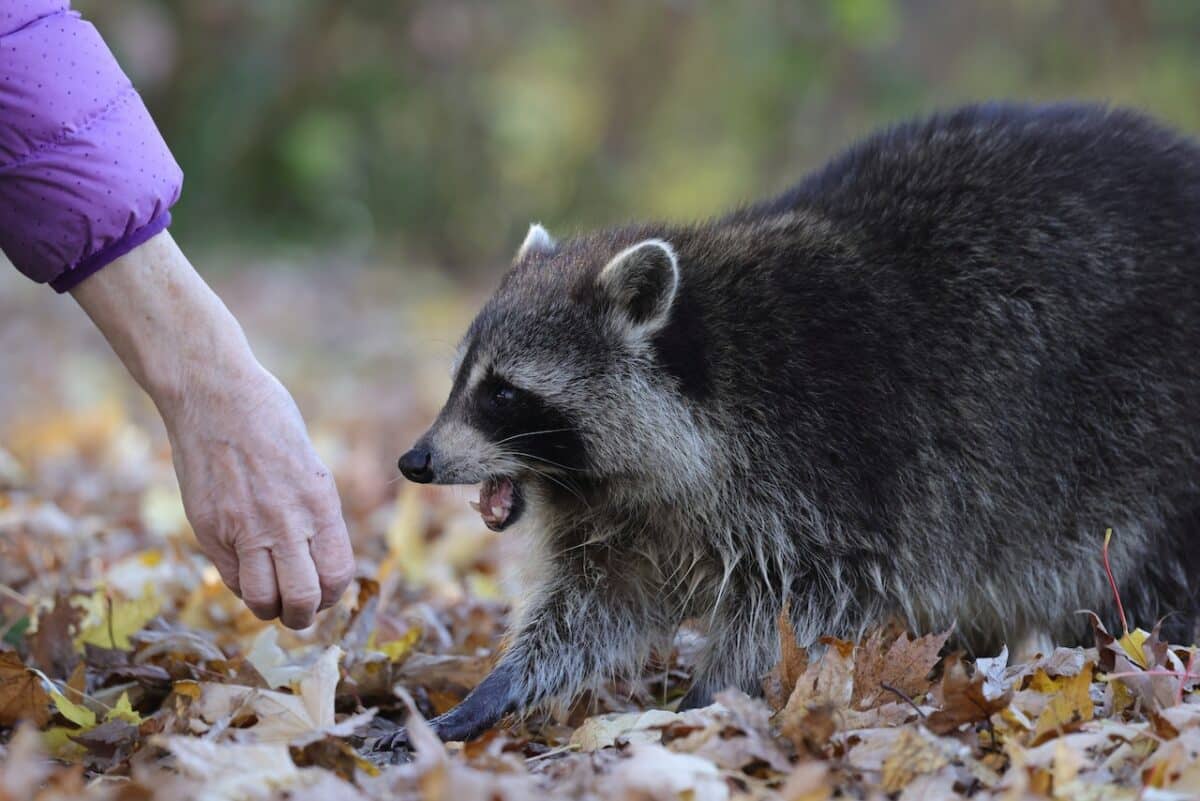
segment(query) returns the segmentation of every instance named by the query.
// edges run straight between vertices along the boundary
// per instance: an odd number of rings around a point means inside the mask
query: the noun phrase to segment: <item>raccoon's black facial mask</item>
[[[513,385],[495,373],[490,373],[477,386],[473,400],[470,423],[486,437],[502,460],[522,466],[514,474],[490,477],[482,483],[477,508],[488,528],[499,531],[515,523],[524,510],[525,499],[521,484],[525,480],[542,480],[551,487],[572,490],[576,475],[586,468],[585,447],[576,427],[567,415],[559,411],[536,393]]]

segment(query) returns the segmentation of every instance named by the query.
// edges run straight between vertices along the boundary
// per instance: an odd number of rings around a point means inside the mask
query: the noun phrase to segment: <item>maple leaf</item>
[[[952,630],[911,639],[907,633],[902,633],[885,649],[884,644],[886,635],[884,629],[876,629],[856,650],[851,705],[860,709],[868,709],[878,704],[882,695],[890,691],[910,698],[921,694],[929,689],[928,675],[939,659],[941,650],[951,634]]]
[[[776,724],[782,733],[798,750],[819,753],[837,729],[835,714],[848,706],[853,692],[854,644],[826,637],[822,642],[827,646],[818,661],[809,663],[803,674],[797,679],[785,706],[776,717]]]
[[[0,725],[11,726],[22,720],[28,720],[39,726],[45,725],[51,717],[50,706],[51,700],[43,679],[37,672],[26,667],[17,654],[10,652],[0,652]]]

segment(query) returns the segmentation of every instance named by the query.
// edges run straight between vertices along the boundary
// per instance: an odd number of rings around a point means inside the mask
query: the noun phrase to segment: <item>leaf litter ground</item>
[[[225,280],[220,288],[246,325],[261,357],[291,387],[338,482],[359,560],[359,578],[341,602],[304,633],[265,625],[241,608],[197,552],[184,519],[160,423],[72,304],[5,274],[0,283],[0,585],[0,739],[0,799],[601,799],[1051,798],[1186,800],[1200,797],[1200,709],[1195,646],[1163,642],[1153,630],[1108,632],[1094,620],[1095,645],[1014,659],[1008,651],[973,661],[947,650],[948,632],[916,637],[886,626],[855,643],[829,639],[810,651],[795,646],[785,621],[780,621],[781,658],[757,698],[727,691],[709,708],[676,713],[700,635],[688,630],[635,681],[600,686],[569,708],[510,722],[471,744],[441,744],[420,720],[453,707],[486,672],[498,649],[514,587],[505,569],[520,557],[519,540],[489,533],[467,506],[467,492],[399,484],[393,460],[431,418],[446,388],[445,366],[474,302],[432,279],[366,271],[288,272],[263,267]],[[394,765],[370,751],[371,742],[408,714],[414,750],[411,761]]]

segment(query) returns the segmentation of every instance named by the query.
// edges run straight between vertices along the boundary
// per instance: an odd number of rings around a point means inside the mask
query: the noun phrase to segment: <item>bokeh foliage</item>
[[[1160,0],[1017,0],[977,3],[901,0],[695,2],[691,0],[505,0],[76,0],[109,40],[154,112],[188,177],[174,231],[192,247],[233,243],[277,246],[283,242],[402,261],[398,256],[464,272],[505,261],[531,219],[563,232],[644,217],[694,218],[782,188],[844,144],[878,124],[953,103],[982,98],[1095,98],[1143,107],[1190,131],[1200,131],[1200,4]]]

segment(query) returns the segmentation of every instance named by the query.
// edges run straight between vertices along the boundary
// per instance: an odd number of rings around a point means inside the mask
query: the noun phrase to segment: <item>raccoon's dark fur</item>
[[[1099,555],[1105,528],[1113,528],[1112,559],[1128,611],[1144,627],[1166,613],[1175,631],[1192,632],[1200,567],[1200,148],[1137,113],[1087,105],[983,105],[895,127],[857,145],[780,197],[701,225],[638,225],[555,242],[535,225],[505,279],[467,333],[449,399],[433,426],[401,463],[413,480],[482,484],[483,517],[498,530],[519,520],[529,543],[527,592],[499,665],[460,706],[434,722],[444,739],[471,737],[511,711],[574,694],[589,681],[634,668],[686,618],[707,628],[707,646],[685,705],[701,703],[726,685],[754,690],[777,656],[775,618],[787,601],[802,645],[827,632],[845,637],[894,614],[919,631],[955,627],[964,644],[983,653],[1039,633],[1069,643],[1084,633],[1079,608],[1109,610],[1110,598]]]

